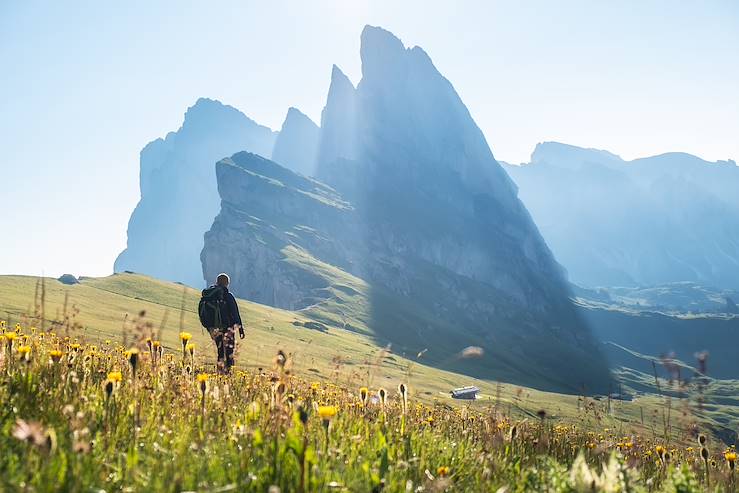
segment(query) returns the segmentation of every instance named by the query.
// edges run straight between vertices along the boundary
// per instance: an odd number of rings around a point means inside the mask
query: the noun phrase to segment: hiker
[[[235,331],[238,326],[239,336],[242,340],[245,336],[244,330],[235,297],[227,290],[231,280],[227,274],[222,273],[217,276],[216,283],[202,291],[202,296],[199,306],[199,314],[202,324],[208,331],[216,345],[218,361],[217,365],[218,373],[225,374],[229,373],[234,363],[233,356],[235,344]]]

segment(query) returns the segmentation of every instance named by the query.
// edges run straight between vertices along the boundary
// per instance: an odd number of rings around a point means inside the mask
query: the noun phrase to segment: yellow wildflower
[[[49,351],[49,355],[52,361],[55,363],[59,362],[63,354],[62,351],[58,350],[59,349],[56,349]]]
[[[113,371],[108,373],[107,378],[109,380],[112,382],[116,383],[120,383],[123,379],[122,374],[120,371]]]
[[[335,417],[339,409],[335,406],[318,406],[318,414],[321,419],[325,421],[329,421]]]

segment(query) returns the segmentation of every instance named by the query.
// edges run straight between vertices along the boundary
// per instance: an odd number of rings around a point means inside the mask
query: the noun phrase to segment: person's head
[[[227,287],[230,283],[230,279],[229,277],[226,273],[222,273],[217,276],[216,283],[218,286]]]

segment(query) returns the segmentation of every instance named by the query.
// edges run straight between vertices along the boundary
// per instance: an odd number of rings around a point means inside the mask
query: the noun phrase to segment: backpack
[[[224,295],[225,291],[222,287],[215,285],[202,290],[202,293],[198,308],[198,312],[201,324],[206,328],[224,328],[224,322],[222,318],[223,309],[225,308],[226,302]]]

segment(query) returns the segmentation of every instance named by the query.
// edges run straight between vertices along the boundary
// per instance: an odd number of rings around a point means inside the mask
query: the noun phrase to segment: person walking
[[[198,309],[199,314],[202,325],[207,329],[217,348],[217,369],[219,374],[229,374],[234,363],[233,355],[235,347],[235,332],[238,328],[240,340],[245,337],[244,329],[235,297],[228,289],[230,278],[225,272],[218,275],[215,283],[202,291],[202,295]]]

